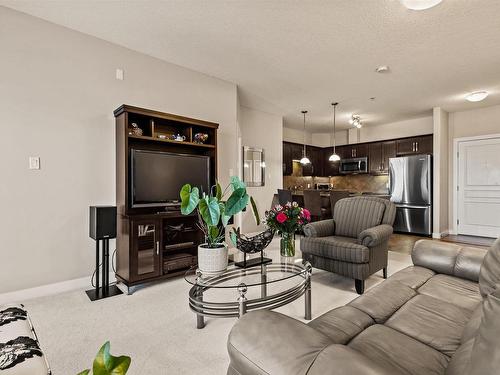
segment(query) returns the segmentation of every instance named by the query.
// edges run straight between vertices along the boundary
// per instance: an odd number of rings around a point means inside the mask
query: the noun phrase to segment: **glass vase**
[[[295,246],[294,233],[291,233],[283,232],[281,236],[280,245],[280,252],[281,256],[287,257],[291,257],[295,256]]]

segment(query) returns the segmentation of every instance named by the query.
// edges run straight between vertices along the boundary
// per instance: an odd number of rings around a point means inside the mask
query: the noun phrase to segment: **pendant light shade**
[[[335,133],[336,127],[336,106],[339,104],[336,102],[334,103],[332,103],[333,109],[333,153],[330,155],[329,160],[329,161],[333,162],[338,161],[341,159],[339,155],[336,152],[336,137]]]
[[[306,146],[305,141],[306,131],[305,129],[306,119],[305,119],[307,111],[305,110],[302,111],[303,117],[304,131],[303,138],[304,142],[303,143],[303,148],[302,159],[301,157],[300,162],[302,165],[306,165],[311,163],[309,159],[306,155]]]

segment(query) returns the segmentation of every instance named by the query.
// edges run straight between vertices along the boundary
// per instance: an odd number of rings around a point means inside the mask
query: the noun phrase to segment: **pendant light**
[[[306,155],[306,131],[305,127],[306,121],[306,113],[309,111],[304,110],[300,112],[303,114],[303,122],[304,128],[303,141],[304,139],[303,146],[303,152],[301,160],[300,158],[300,162],[302,165],[306,165],[311,163],[309,159]]]
[[[334,103],[332,103],[333,109],[333,152],[330,156],[328,161],[335,162],[340,160],[340,156],[336,153],[336,137],[335,133],[336,129],[336,106],[339,104],[336,102]]]

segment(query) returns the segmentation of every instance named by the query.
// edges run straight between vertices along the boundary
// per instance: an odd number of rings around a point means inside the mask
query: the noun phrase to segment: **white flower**
[[[298,203],[294,201],[292,204],[292,206],[295,207],[293,208],[298,207]]]

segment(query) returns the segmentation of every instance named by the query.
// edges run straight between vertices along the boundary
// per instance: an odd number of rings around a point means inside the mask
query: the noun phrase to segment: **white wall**
[[[304,134],[303,130],[291,129],[292,128],[283,127],[282,130],[282,135],[283,141],[299,143],[303,143],[304,141]],[[312,141],[312,135],[310,132],[306,131],[305,136],[305,143],[310,145],[313,144]]]
[[[427,116],[425,117],[412,119],[374,126],[364,126],[360,131],[360,142],[368,142],[400,138],[433,133],[433,116]]]
[[[448,170],[449,190],[449,215],[448,220],[450,225],[450,229],[454,227],[453,218],[453,199],[455,186],[453,185],[454,175],[453,162],[455,158],[453,147],[454,141],[457,138],[481,136],[482,135],[500,134],[500,105],[464,111],[449,113],[449,141],[448,146],[450,154]]]
[[[437,107],[433,109],[434,136],[433,139],[433,237],[440,238],[449,233],[448,214],[448,178],[449,152],[448,141],[449,143],[449,136],[448,132],[449,126],[448,122],[449,118],[448,113],[440,108]]]
[[[264,149],[266,169],[265,180],[265,186],[259,187],[248,187],[247,190],[251,196],[255,198],[262,220],[264,217],[264,212],[270,208],[273,196],[282,185],[283,181],[282,174],[282,145],[283,139],[282,134],[283,124],[283,120],[281,116],[276,115],[240,106],[238,120],[241,133],[241,145],[246,146],[260,148]],[[264,225],[257,227],[250,209],[242,215],[241,229],[245,233],[254,232],[264,228]]]
[[[94,204],[113,204],[115,200],[115,155],[113,110],[124,103],[211,121],[219,123],[219,179],[226,183],[231,170],[236,174],[238,157],[237,136],[237,100],[236,85],[195,72],[29,16],[0,7],[0,48],[2,55],[0,62],[0,98],[1,128],[0,144],[2,180],[0,186],[2,214],[0,220],[0,293],[87,276],[92,273],[94,264],[94,242],[88,238],[88,206]],[[28,170],[29,155],[41,156],[41,171]],[[114,79],[117,66],[125,69],[125,81]]]

